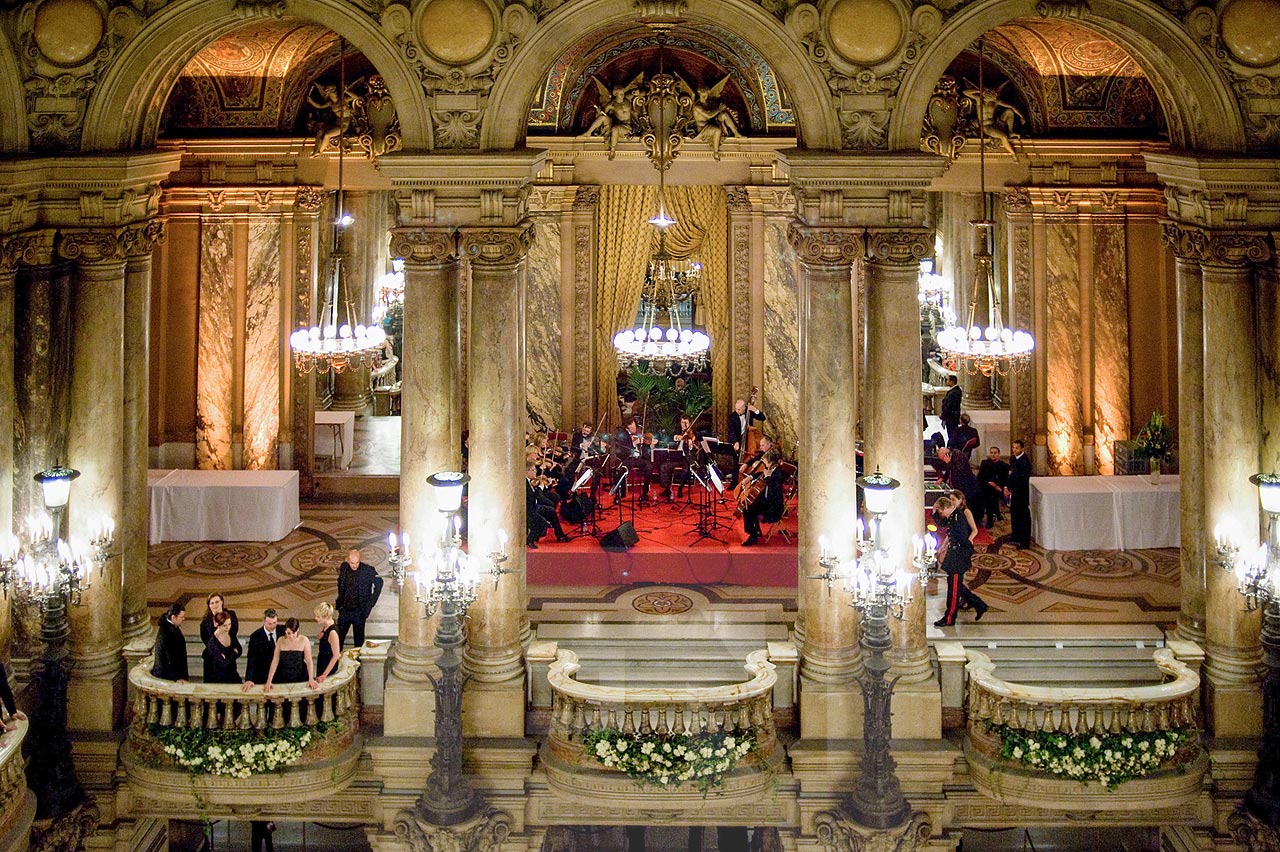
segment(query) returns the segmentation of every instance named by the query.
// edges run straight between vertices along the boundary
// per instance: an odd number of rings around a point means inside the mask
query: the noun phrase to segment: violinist
[[[537,542],[550,528],[555,530],[557,542],[568,542],[569,538],[562,529],[556,512],[558,501],[551,490],[538,485],[546,485],[537,478],[537,464],[531,461],[526,463],[526,503],[527,525],[527,546],[531,549],[537,549]]]
[[[675,448],[681,452],[677,457],[668,459],[663,462],[659,470],[659,480],[662,490],[660,497],[670,501],[671,495],[671,484],[677,470],[687,471],[689,466],[694,461],[700,436],[694,428],[690,417],[685,413],[679,419],[679,430],[675,437]]]
[[[764,482],[764,492],[743,512],[744,530],[748,536],[743,542],[744,547],[755,546],[762,532],[761,523],[773,523],[780,519],[784,510],[783,487],[788,474],[779,464],[779,457],[777,451],[771,451],[762,457]]]
[[[629,417],[615,434],[613,441],[614,453],[619,465],[626,468],[629,472],[628,481],[633,484],[641,483],[639,504],[646,507],[649,502],[648,494],[653,479],[652,452],[651,444],[647,443],[634,417]],[[626,492],[619,492],[620,499]]]
[[[570,449],[575,458],[579,458],[589,453],[594,442],[594,427],[588,422],[584,422],[574,433],[571,439]]]

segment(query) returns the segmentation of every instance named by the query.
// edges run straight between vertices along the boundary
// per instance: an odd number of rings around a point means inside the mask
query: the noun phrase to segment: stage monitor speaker
[[[601,540],[602,547],[607,551],[614,552],[624,552],[629,548],[637,543],[639,539],[632,522],[628,521],[622,523],[619,527],[605,535]]]

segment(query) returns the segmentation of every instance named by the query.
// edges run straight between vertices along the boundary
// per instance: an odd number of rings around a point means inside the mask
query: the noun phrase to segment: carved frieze
[[[487,807],[481,814],[457,825],[449,826],[439,826],[424,821],[412,810],[401,811],[394,820],[397,839],[409,845],[411,852],[497,852],[511,833],[511,818],[509,814]]]
[[[814,265],[829,265],[850,264],[864,257],[864,233],[863,229],[815,228],[808,228],[792,222],[788,229],[788,240],[796,251],[798,259],[803,263]]]
[[[815,829],[818,840],[824,847],[832,852],[914,852],[925,847],[932,831],[932,822],[927,814],[915,811],[901,827],[886,830],[868,828],[860,825],[838,811],[822,811],[815,816]]]
[[[487,264],[514,264],[524,259],[534,238],[534,230],[531,223],[511,228],[465,229],[460,230],[459,252],[474,263]]]
[[[405,258],[406,263],[429,264],[446,264],[458,259],[459,251],[457,235],[453,229],[443,228],[392,228],[391,252],[392,256]]]

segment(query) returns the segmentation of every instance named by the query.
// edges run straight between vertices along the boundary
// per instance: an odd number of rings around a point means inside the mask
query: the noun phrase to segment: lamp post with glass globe
[[[424,566],[408,574],[407,569],[415,563],[407,536],[389,534],[390,556],[394,574],[406,593],[405,580],[413,581],[416,600],[423,605],[428,616],[441,612],[433,644],[442,651],[437,663],[440,675],[432,678],[435,697],[435,751],[424,790],[415,803],[414,814],[419,820],[437,826],[453,826],[472,818],[480,809],[482,802],[462,772],[462,701],[465,678],[459,674],[465,640],[463,624],[468,606],[475,600],[481,575],[480,562],[486,560],[495,586],[504,572],[506,535],[502,530],[497,531],[498,548],[480,560],[462,550],[460,509],[463,489],[470,477],[458,472],[439,472],[428,478],[428,483],[433,486],[441,522],[438,542],[419,559]]]
[[[864,750],[859,777],[847,807],[850,815],[860,825],[875,829],[890,829],[904,824],[912,813],[895,773],[896,764],[891,754],[891,699],[895,680],[886,678],[890,665],[886,655],[893,645],[888,624],[889,616],[902,619],[906,605],[912,601],[912,581],[918,578],[923,585],[936,563],[934,538],[915,538],[912,560],[917,575],[897,570],[893,561],[899,557],[885,546],[882,531],[893,491],[901,484],[877,470],[874,474],[858,478],[870,519],[869,530],[858,520],[854,554],[851,560],[829,551],[826,536],[821,537],[819,563],[824,572],[811,578],[824,580],[829,590],[839,580],[851,597],[850,605],[861,611],[861,647],[864,653],[862,672],[858,679],[864,696]]]

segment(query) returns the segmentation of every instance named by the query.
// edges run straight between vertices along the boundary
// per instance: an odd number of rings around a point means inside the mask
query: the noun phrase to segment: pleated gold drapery
[[[596,328],[596,398],[607,429],[618,426],[617,384],[618,362],[611,342],[615,333],[634,324],[648,259],[657,245],[657,231],[646,221],[657,211],[657,195],[655,186],[606,185],[601,188],[597,225]],[[729,345],[728,336],[729,300],[727,277],[727,204],[722,186],[666,187],[666,206],[678,223],[667,230],[667,248],[673,257],[682,258],[695,254],[703,265],[699,302],[702,321],[712,341],[711,350],[713,411],[700,422],[704,429],[714,421],[721,429],[732,391],[728,384]]]

